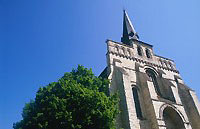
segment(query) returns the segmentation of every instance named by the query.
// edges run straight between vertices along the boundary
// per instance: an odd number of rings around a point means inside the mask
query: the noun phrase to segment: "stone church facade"
[[[198,100],[194,90],[185,85],[178,71],[175,66],[175,62],[170,59],[156,55],[153,51],[153,46],[147,43],[140,41],[138,36],[128,16],[126,11],[124,11],[123,31],[123,35],[120,42],[113,41],[111,40],[107,40],[107,66],[100,76],[107,77],[111,81],[110,86],[110,94],[117,92],[119,93],[120,99],[119,108],[121,111],[116,119],[117,123],[117,129],[187,129],[200,129],[200,104]]]

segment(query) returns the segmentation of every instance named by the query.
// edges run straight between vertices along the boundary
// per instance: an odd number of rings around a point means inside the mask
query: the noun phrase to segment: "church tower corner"
[[[121,112],[116,119],[117,123],[117,129],[123,128],[126,129],[195,129],[200,129],[200,104],[198,99],[194,91],[185,85],[180,75],[178,70],[176,69],[175,62],[171,59],[156,55],[153,50],[153,45],[144,42],[139,40],[139,37],[131,22],[131,21],[125,9],[123,12],[124,16],[123,21],[123,34],[120,43],[112,40],[106,40],[107,46],[107,65],[106,69],[102,72],[101,76],[108,78],[111,82],[109,88],[111,94],[119,91],[120,100],[119,105]]]

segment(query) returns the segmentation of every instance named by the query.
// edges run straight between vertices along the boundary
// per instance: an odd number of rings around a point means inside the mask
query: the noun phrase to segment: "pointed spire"
[[[121,41],[125,44],[130,45],[130,41],[131,39],[135,39],[138,40],[139,38],[139,37],[136,32],[130,20],[126,11],[124,9],[124,13],[123,26],[123,35],[121,39]]]

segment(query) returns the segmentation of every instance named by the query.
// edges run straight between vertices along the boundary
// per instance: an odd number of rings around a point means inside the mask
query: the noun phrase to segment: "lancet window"
[[[156,75],[154,71],[150,69],[147,69],[146,72],[150,80],[152,81],[156,91],[159,96],[161,96],[161,92],[160,88],[158,84]]]
[[[137,49],[138,55],[142,56],[142,48],[139,46],[137,46]]]
[[[173,94],[171,86],[174,84],[170,83],[170,81],[160,77],[157,77],[157,75],[153,70],[149,69],[147,69],[146,72],[150,80],[152,81],[156,91],[157,95],[165,99],[167,99],[173,102],[177,102],[176,101]]]
[[[151,54],[149,49],[147,49],[145,50],[147,58],[151,58]]]
[[[134,100],[136,112],[138,118],[141,119],[143,118],[142,113],[140,102],[139,96],[138,93],[138,89],[135,87],[133,87],[132,90]]]

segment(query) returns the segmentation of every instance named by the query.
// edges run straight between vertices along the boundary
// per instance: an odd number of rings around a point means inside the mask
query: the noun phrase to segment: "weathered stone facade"
[[[120,100],[119,107],[121,111],[117,118],[117,129],[123,128],[126,129],[200,129],[200,104],[194,91],[187,87],[184,83],[177,69],[176,69],[174,61],[154,54],[152,45],[140,41],[138,36],[135,31],[130,21],[126,12],[124,12],[124,30],[122,40],[123,43],[110,40],[107,40],[107,65],[106,69],[102,72],[101,76],[107,77],[111,81],[110,88],[110,93],[119,92]]]

